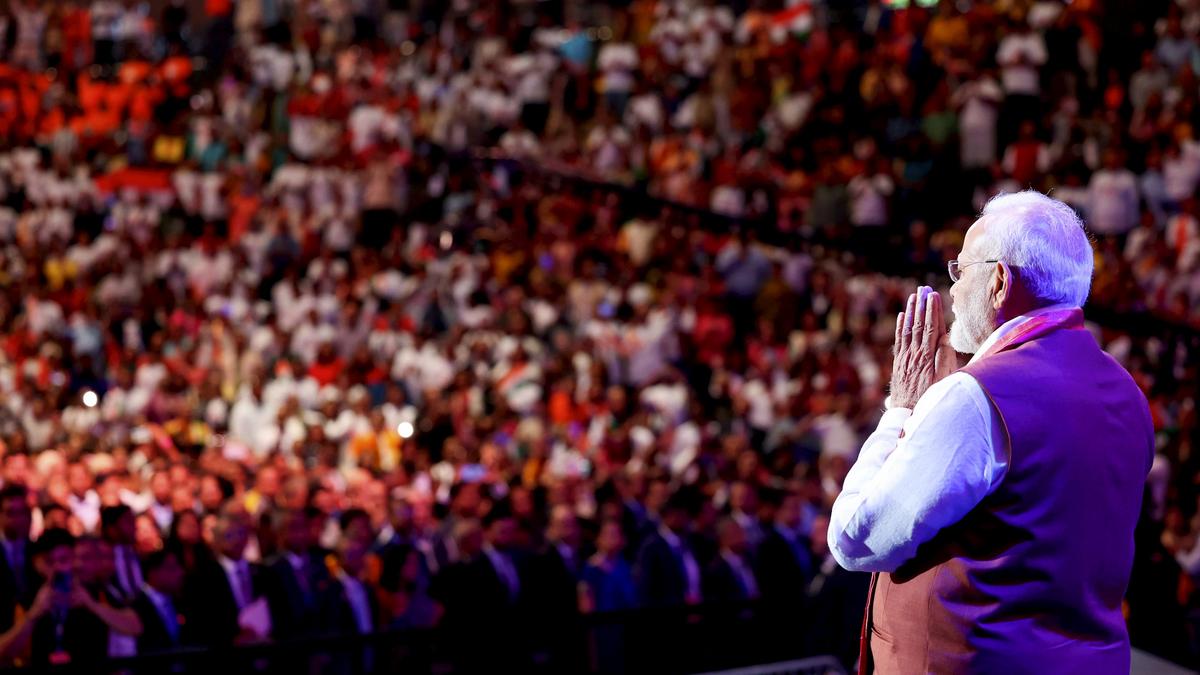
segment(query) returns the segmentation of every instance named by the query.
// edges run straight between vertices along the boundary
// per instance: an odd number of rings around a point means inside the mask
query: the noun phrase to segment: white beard
[[[970,301],[964,304],[960,312],[958,306],[954,308],[954,319],[950,331],[950,344],[955,351],[965,354],[974,354],[978,352],[983,343],[993,331],[993,317],[986,303]]]

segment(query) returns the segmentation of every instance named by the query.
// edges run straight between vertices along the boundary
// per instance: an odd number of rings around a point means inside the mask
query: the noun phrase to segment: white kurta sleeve
[[[891,572],[913,556],[919,546],[945,527],[960,520],[999,484],[1007,465],[1007,452],[1001,418],[976,380],[965,373],[957,373],[930,387],[911,413],[904,409],[893,409],[884,414],[876,431],[866,441],[833,507],[828,536],[830,550],[843,568],[860,571]]]

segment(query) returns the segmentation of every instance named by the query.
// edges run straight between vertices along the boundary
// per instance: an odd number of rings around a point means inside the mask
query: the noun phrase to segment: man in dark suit
[[[23,485],[11,484],[0,490],[0,634],[12,627],[18,606],[28,609],[40,583],[38,576],[34,569],[29,538],[32,517],[27,490]]]
[[[274,522],[282,550],[268,563],[266,571],[267,586],[266,593],[270,609],[274,639],[281,640],[312,634],[318,627],[319,598],[328,585],[328,573],[309,555],[313,544],[309,516],[302,510],[284,510],[276,513]]]
[[[639,550],[635,567],[635,574],[640,596],[644,605],[654,607],[667,607],[698,603],[702,600],[701,571],[695,555],[688,543],[688,529],[694,501],[689,493],[677,492],[668,499],[661,511],[661,523],[654,532],[647,537]]]
[[[478,518],[482,496],[479,484],[460,482],[453,485],[450,492],[450,510],[433,536],[433,563],[439,569],[459,561],[463,556],[462,552],[458,550],[456,532],[458,523]]]
[[[736,481],[730,485],[729,502],[729,514],[742,528],[746,535],[750,550],[755,550],[761,542],[765,535],[758,519],[759,499],[754,487],[746,481]]]
[[[336,552],[337,566],[328,585],[320,598],[320,629],[324,634],[348,636],[368,635],[378,630],[379,610],[375,587],[365,576],[365,562],[370,549],[371,537],[347,536],[343,527],[344,536],[338,542]],[[375,658],[374,649],[366,645],[363,649],[330,655],[330,661],[321,666],[322,672],[335,674],[342,673],[372,672]]]
[[[381,561],[380,585],[395,591],[398,587],[411,553],[415,551],[419,562],[418,583],[427,586],[429,580],[438,567],[432,532],[423,531],[416,523],[413,505],[409,504],[404,496],[395,492],[389,496],[389,521],[376,536],[372,549]]]
[[[793,492],[777,496],[780,500],[772,528],[767,533],[757,552],[757,572],[763,597],[774,603],[787,605],[794,612],[803,602],[807,585],[813,574],[813,566],[807,539],[798,534],[803,516],[801,497]]]
[[[479,560],[483,544],[483,531],[478,520],[459,520],[450,534],[454,540],[452,545],[458,553],[458,559],[448,565],[440,566],[432,580],[431,591],[434,598],[443,605],[445,612],[443,623],[450,635],[463,632],[457,628],[470,626],[479,621],[481,612],[477,612],[472,609],[482,604],[484,599],[498,594],[494,575]]]
[[[201,564],[185,585],[184,609],[189,621],[194,640],[200,644],[212,647],[220,647],[265,638],[266,635],[243,629],[239,621],[241,612],[261,596],[260,571],[244,559],[244,552],[250,536],[250,519],[242,509],[230,506],[222,511],[214,528],[213,541],[216,557]]]
[[[827,516],[818,516],[813,523],[811,541],[815,559],[819,562],[807,588],[809,616],[821,618],[813,622],[806,633],[810,650],[834,654],[848,670],[858,661],[863,612],[857,608],[866,606],[871,580],[871,573],[847,571],[836,563],[828,547],[827,540],[829,520]]]
[[[184,570],[175,553],[167,548],[150,553],[143,561],[144,584],[133,603],[133,607],[142,623],[143,630],[137,641],[138,654],[166,651],[178,648],[184,643],[182,631],[183,627],[175,602],[183,587]]]
[[[336,559],[338,563],[331,575],[331,581],[320,601],[322,605],[322,632],[342,634],[367,633],[373,632],[378,621],[378,601],[375,588],[365,575],[367,555],[371,550],[372,535],[368,531],[364,537],[352,532],[349,522],[370,522],[363,509],[350,509],[338,519],[342,527],[342,537],[337,540]]]
[[[699,513],[702,496],[688,490],[681,490],[669,496],[659,511],[659,523],[644,539],[637,554],[634,572],[641,605],[653,608],[678,608],[702,603],[702,562],[689,534],[694,516]],[[676,654],[688,648],[687,615],[679,612],[663,612],[655,615],[654,630],[626,633],[627,647],[630,653],[642,652],[652,655],[645,667],[647,671],[664,672],[677,668]]]
[[[431,596],[443,605],[445,612],[441,625],[450,643],[450,651],[457,655],[455,668],[468,672],[477,672],[489,667],[500,670],[496,665],[508,658],[506,651],[514,647],[507,637],[514,627],[513,612],[515,597],[509,585],[501,579],[494,564],[485,553],[484,532],[478,520],[458,520],[453,531],[453,545],[459,554],[456,562],[440,567],[432,581]],[[489,535],[488,547],[495,554],[495,535]],[[492,520],[488,529],[504,529],[504,525],[497,526]]]
[[[716,603],[726,603],[750,600],[759,597],[759,587],[748,558],[749,545],[745,530],[738,521],[730,516],[719,521],[718,526],[719,553],[707,568],[704,580],[704,594],[706,601]]]
[[[466,641],[457,650],[464,658],[457,665],[461,670],[474,671],[484,667],[495,670],[525,670],[515,661],[519,643],[517,607],[523,596],[522,562],[514,546],[517,530],[516,522],[507,503],[499,502],[493,506],[484,519],[482,529],[477,521],[461,520],[455,526],[455,543],[460,554],[458,561],[440,570],[434,581],[432,595],[445,605],[444,633]]]
[[[530,632],[536,650],[545,654],[555,665],[564,670],[579,670],[583,664],[570,661],[583,653],[583,645],[575,642],[579,614],[579,584],[584,558],[581,548],[581,532],[577,517],[571,507],[559,504],[552,509],[550,522],[546,532],[546,546],[529,560],[526,579],[525,611],[533,628]]]
[[[127,603],[136,596],[142,585],[144,580],[139,560],[134,548],[135,538],[135,517],[129,506],[122,504],[104,507],[101,511],[101,530],[103,538],[112,545],[115,565],[115,585]]]
[[[517,523],[507,504],[499,501],[484,518],[485,540],[481,555],[477,559],[485,571],[480,576],[491,575],[491,581],[485,585],[491,589],[488,595],[492,607],[499,615],[511,615],[525,594],[523,574],[524,561],[516,547]]]
[[[544,548],[530,559],[528,573],[528,605],[535,618],[542,618],[548,623],[554,623],[575,616],[578,608],[578,584],[583,558],[581,547],[581,530],[576,516],[570,507],[559,505],[552,510],[550,523],[546,531],[547,542]]]

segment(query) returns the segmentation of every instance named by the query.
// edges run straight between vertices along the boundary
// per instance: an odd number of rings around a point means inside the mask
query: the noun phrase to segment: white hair
[[[1018,276],[1034,297],[1049,304],[1069,303],[1081,307],[1088,297],[1094,268],[1093,250],[1082,221],[1070,206],[1036,191],[1029,190],[995,196],[984,207],[982,215],[990,217],[979,241],[978,253],[989,259],[1000,260],[1017,269]]]

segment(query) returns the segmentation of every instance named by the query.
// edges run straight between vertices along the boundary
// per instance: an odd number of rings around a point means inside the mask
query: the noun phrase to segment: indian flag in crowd
[[[806,38],[811,32],[814,24],[813,5],[812,0],[793,0],[786,9],[776,13],[771,19],[771,33],[773,40],[777,43],[783,42],[790,36],[801,39]]]

